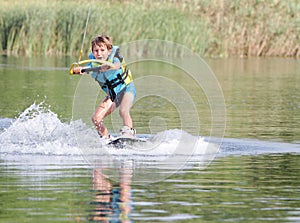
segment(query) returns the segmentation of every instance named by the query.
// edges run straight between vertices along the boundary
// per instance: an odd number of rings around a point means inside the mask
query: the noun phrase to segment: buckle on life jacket
[[[112,101],[114,101],[117,95],[117,94],[114,89],[116,87],[121,84],[125,84],[125,80],[128,76],[128,71],[127,67],[126,67],[124,72],[122,74],[118,74],[117,77],[111,80],[108,80],[108,79],[104,82],[106,83],[109,95]],[[125,77],[124,75],[125,73]]]
[[[111,80],[106,79],[108,80],[106,80],[106,85],[107,85],[109,89],[113,89],[114,88],[120,84],[124,84],[125,83],[123,78],[122,78],[121,74],[118,74],[117,77]]]
[[[108,89],[108,92],[112,101],[114,101],[117,95],[114,89],[116,87],[121,84],[124,84],[125,83],[120,73],[119,75],[118,73],[117,77],[111,80],[106,80],[106,84]]]

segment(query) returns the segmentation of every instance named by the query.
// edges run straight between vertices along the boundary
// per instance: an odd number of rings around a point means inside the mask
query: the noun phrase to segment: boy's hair
[[[110,37],[104,34],[100,35],[99,35],[94,38],[91,43],[92,47],[92,51],[95,45],[98,45],[102,43],[106,45],[108,50],[112,49],[113,45],[112,46],[112,41]]]

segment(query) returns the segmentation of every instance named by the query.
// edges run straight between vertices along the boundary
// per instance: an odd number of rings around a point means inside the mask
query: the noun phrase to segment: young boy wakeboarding
[[[107,95],[100,104],[92,117],[92,120],[96,128],[99,135],[107,139],[111,139],[108,131],[103,122],[105,117],[112,113],[115,109],[119,107],[119,114],[123,121],[123,127],[120,132],[122,137],[135,138],[135,132],[130,114],[130,110],[136,98],[136,90],[131,73],[119,51],[119,47],[113,46],[111,38],[103,34],[95,37],[91,43],[92,47],[92,51],[89,56],[90,59],[96,59],[110,62],[110,66],[106,65],[99,66],[99,64],[89,63],[87,67],[78,66],[73,68],[73,74],[83,75],[86,68],[100,67],[92,72],[92,77],[98,82],[102,89]]]

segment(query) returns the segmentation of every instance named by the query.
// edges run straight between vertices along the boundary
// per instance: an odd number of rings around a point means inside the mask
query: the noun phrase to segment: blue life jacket
[[[107,61],[111,63],[119,62],[121,65],[120,69],[116,70],[107,70],[103,72],[97,71],[93,71],[92,76],[99,84],[105,93],[110,96],[111,100],[114,101],[117,95],[125,89],[127,85],[133,81],[133,79],[130,70],[128,69],[124,59],[123,58],[120,54],[119,50],[120,51],[118,46],[113,46],[111,54],[108,57]],[[89,66],[94,67],[99,66],[99,64],[95,63],[90,63]],[[92,51],[89,55],[90,60],[91,59],[96,59],[93,54]]]

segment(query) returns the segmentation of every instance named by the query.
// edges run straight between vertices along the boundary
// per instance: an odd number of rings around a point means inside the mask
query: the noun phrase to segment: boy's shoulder
[[[113,46],[113,50],[114,58],[116,58],[120,61],[117,62],[122,62],[123,61],[123,57],[120,53],[120,48],[117,46]]]
[[[96,59],[92,52],[90,52],[88,57],[90,58],[88,59]]]

